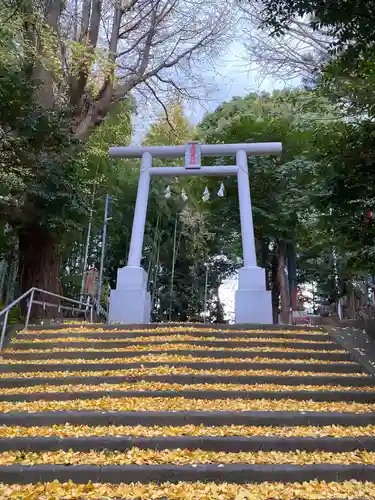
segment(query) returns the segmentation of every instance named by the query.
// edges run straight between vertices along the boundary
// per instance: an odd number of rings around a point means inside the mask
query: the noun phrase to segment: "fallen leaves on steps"
[[[99,333],[112,334],[117,332],[120,333],[172,333],[181,332],[222,333],[268,333],[293,334],[301,333],[316,334],[322,335],[327,332],[322,330],[312,329],[284,329],[286,330],[278,329],[273,330],[261,329],[223,329],[206,327],[204,328],[200,327],[184,326],[144,328],[140,327],[139,330],[134,329],[114,328],[99,328],[95,326],[85,326],[87,325],[76,328],[62,328],[38,330],[33,330],[31,329],[19,331],[18,333],[27,334],[40,334],[42,335],[50,333]]]
[[[229,342],[238,341],[238,347],[229,349],[222,347],[191,345],[188,341],[220,340],[220,333],[268,333],[268,330],[225,330],[178,326],[145,329],[139,338],[105,339],[105,335],[127,330],[94,329],[88,326],[61,329],[23,332],[40,334],[48,349],[29,349],[28,353],[83,352],[120,352],[115,359],[78,359],[24,360],[0,359],[0,363],[5,365],[84,364],[104,363],[110,365],[126,362],[121,353],[137,351],[137,356],[130,362],[210,362],[210,370],[198,370],[182,367],[144,367],[127,370],[103,370],[99,371],[3,373],[0,378],[10,378],[123,375],[128,376],[140,376],[158,374],[274,375],[280,377],[280,384],[169,384],[162,382],[145,382],[91,385],[84,384],[55,386],[43,385],[24,388],[3,388],[3,394],[18,393],[105,390],[198,390],[339,391],[372,391],[373,387],[325,386],[306,385],[282,386],[282,376],[291,375],[310,377],[322,375],[331,376],[350,375],[345,373],[301,372],[293,370],[292,363],[301,363],[301,359],[271,359],[262,353],[277,351],[307,353],[310,340],[293,339],[292,335],[300,333],[323,334],[320,330],[278,330],[274,332],[285,334],[285,338],[221,338]],[[353,481],[334,483],[314,481],[302,483],[267,483],[244,485],[204,483],[122,484],[118,485],[104,484],[45,483],[34,485],[0,485],[0,498],[27,500],[111,499],[228,500],[289,500],[293,498],[306,499],[375,499],[375,484]],[[290,464],[304,465],[317,463],[346,464],[374,464],[375,452],[361,451],[339,453],[295,451],[289,452],[224,452],[196,450],[154,450],[133,448],[125,452],[105,451],[75,452],[71,451],[35,452],[8,451],[0,454],[0,465],[15,464],[93,464],[97,465],[118,464],[201,464],[205,463]],[[356,413],[375,412],[375,404],[348,402],[322,402],[285,400],[201,400],[180,398],[146,398],[141,396],[132,398],[101,398],[86,400],[20,402],[0,402],[0,412],[23,411],[34,412],[71,410],[118,411],[240,411],[349,412]],[[278,437],[319,436],[350,437],[375,436],[375,425],[359,427],[330,426],[282,427],[232,426],[211,427],[188,425],[179,427],[145,426],[79,426],[67,424],[41,427],[0,426],[0,437],[43,436],[182,436],[273,436]],[[261,353],[250,363],[283,363],[290,370],[214,370],[215,363],[222,363],[223,359],[212,359],[209,352],[205,356],[179,355],[178,351],[183,349],[193,351],[245,351]],[[58,339],[48,338],[48,333],[93,333],[103,333],[102,337],[93,339],[69,337]],[[346,365],[352,361],[341,362],[316,360],[312,352],[311,358],[303,363]],[[178,332],[214,332],[216,336],[198,337]],[[249,363],[247,358],[225,358],[226,363]],[[307,350],[287,347],[290,342],[304,342]],[[111,342],[128,341],[129,346],[111,349]],[[154,339],[161,342],[182,340],[186,343],[153,345]],[[324,341],[319,340],[321,352],[339,353],[344,351],[340,349],[333,351],[324,350]],[[69,342],[84,342],[89,346],[76,349]],[[104,341],[108,342],[108,346],[95,348],[95,343]],[[160,337],[148,337],[147,332],[160,333]],[[160,350],[175,350],[175,354],[162,354]],[[268,342],[268,347],[257,346],[257,342]],[[244,342],[252,342],[252,347],[241,347]],[[29,340],[23,339],[15,342],[21,345]],[[284,343],[283,347],[275,348],[275,343]],[[42,341],[37,338],[29,341],[35,343]],[[349,376],[364,376],[361,372]],[[144,344],[132,346],[133,341]],[[173,332],[172,337],[162,334]],[[8,353],[21,351],[9,349]],[[149,354],[144,351],[155,351]]]
[[[346,391],[360,392],[375,392],[375,386],[306,385],[282,385],[282,378],[279,384],[272,384],[268,383],[264,384],[241,384],[219,383],[201,383],[185,384],[148,381],[139,381],[120,383],[78,384],[46,385],[37,385],[25,387],[21,387],[1,388],[1,394],[5,395],[14,394],[53,393],[67,392],[72,393],[105,391],[109,392],[118,391],[174,391],[178,392],[183,391],[237,391],[250,392],[259,391],[274,392],[317,391],[334,392],[339,391],[348,392]]]
[[[79,499],[92,500],[99,500],[120,498],[130,500],[154,500],[159,499],[180,500],[291,500],[295,498],[302,500],[331,500],[332,498],[349,500],[353,499],[370,500],[375,499],[375,484],[368,482],[349,481],[341,482],[328,482],[314,480],[309,482],[297,483],[276,483],[268,482],[257,484],[240,485],[227,483],[218,484],[197,482],[187,483],[182,482],[178,483],[144,484],[139,483],[114,485],[106,483],[75,484],[71,482],[63,483],[56,481],[49,483],[14,485],[0,484],[0,498],[12,500],[75,500]]]
[[[132,363],[155,362],[208,362],[212,364],[217,363],[250,363],[283,363],[290,364],[294,363],[333,364],[339,365],[346,364],[357,365],[352,361],[335,361],[315,359],[313,352],[310,358],[301,360],[302,359],[270,358],[259,356],[252,358],[215,358],[198,355],[158,354],[150,353],[130,358]],[[0,357],[0,364],[6,365],[27,364],[43,365],[46,364],[75,364],[79,363],[90,364],[104,363],[105,364],[122,363],[126,362],[126,358],[121,357],[115,358],[97,358],[93,359],[73,358],[46,359],[38,360],[31,359],[29,360],[5,359]]]
[[[291,452],[280,452],[276,451],[266,452],[231,452],[183,449],[163,450],[141,449],[134,447],[125,452],[113,451],[100,451],[92,450],[87,452],[67,451],[30,452],[24,451],[7,451],[0,453],[0,466],[5,466],[13,464],[32,465],[60,464],[65,465],[128,465],[132,464],[141,465],[169,464],[178,465],[207,464],[213,463],[218,464],[267,464],[271,465],[290,464],[298,465],[321,464],[338,464],[342,465],[355,464],[373,465],[375,461],[375,453],[364,450],[358,450],[338,453],[318,451],[312,452],[298,450]]]
[[[55,343],[59,343],[63,344],[69,342],[98,343],[106,343],[110,344],[116,342],[132,343],[137,342],[149,343],[153,341],[163,342],[166,341],[198,341],[207,342],[205,341],[235,342],[239,344],[246,342],[253,343],[261,342],[278,343],[290,343],[297,342],[302,343],[327,344],[330,340],[328,336],[326,340],[297,339],[293,337],[286,338],[248,337],[230,338],[204,337],[176,334],[178,335],[164,336],[131,337],[113,338],[107,339],[103,337],[96,338],[84,337],[71,337],[49,338],[44,337],[29,339],[12,339],[12,344],[35,343],[42,343],[46,344]]]
[[[88,437],[92,436],[103,437],[119,437],[123,436],[146,437],[171,436],[241,436],[245,437],[264,436],[269,436],[285,438],[290,437],[333,437],[337,438],[370,436],[375,438],[375,425],[361,426],[342,426],[338,425],[318,426],[282,426],[278,427],[270,426],[206,426],[202,425],[166,426],[118,426],[114,425],[104,426],[75,425],[67,423],[61,425],[24,427],[20,426],[0,426],[0,438],[29,437]]]
[[[262,399],[249,400],[239,399],[216,399],[212,400],[196,399],[188,399],[181,397],[164,398],[160,397],[127,397],[123,398],[103,397],[97,399],[58,401],[12,402],[0,402],[0,411],[7,413],[17,411],[35,412],[72,410],[111,411],[186,411],[190,410],[201,411],[284,411],[305,412],[309,411],[326,412],[342,412],[363,413],[375,411],[375,403],[337,402],[315,402],[310,400],[298,401],[291,399],[276,400]]]
[[[144,367],[114,370],[90,371],[56,371],[44,372],[40,371],[30,372],[8,372],[0,373],[0,379],[6,379],[11,378],[20,379],[43,378],[83,377],[92,376],[98,377],[109,376],[139,377],[147,375],[149,376],[156,375],[189,375],[200,376],[205,375],[228,376],[273,376],[277,377],[290,376],[312,377],[325,376],[334,378],[339,377],[368,377],[370,384],[372,380],[368,374],[364,372],[353,373],[341,372],[314,372],[291,370],[273,370],[269,369],[261,370],[241,370],[217,369],[213,368],[207,369],[200,369],[184,367],[165,366],[161,365],[156,367]]]
[[[128,347],[113,348],[77,347],[64,347],[64,346],[48,349],[27,349],[27,351],[21,351],[17,349],[8,348],[3,351],[6,353],[20,354],[21,352],[34,353],[46,353],[69,352],[92,352],[99,351],[104,353],[107,352],[134,352],[151,351],[155,352],[160,351],[177,351],[181,350],[198,351],[216,351],[239,352],[305,352],[309,350],[307,349],[284,347],[262,346],[232,348],[222,347],[214,347],[203,345],[181,344],[147,344],[143,345],[132,345]],[[329,350],[319,349],[318,353],[343,353],[347,351],[341,349]]]

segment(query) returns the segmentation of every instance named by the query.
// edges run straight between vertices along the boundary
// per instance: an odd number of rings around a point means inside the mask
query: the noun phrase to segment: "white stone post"
[[[238,189],[240,214],[242,241],[244,267],[256,267],[256,257],[254,233],[252,213],[250,187],[248,173],[248,159],[245,151],[241,150],[236,154],[237,165],[239,169],[238,172]]]
[[[152,157],[150,153],[147,152],[142,155],[142,164],[140,172],[136,202],[129,253],[128,258],[128,267],[140,267],[141,262],[144,233],[146,219],[150,181],[150,174],[149,170],[152,166]]]
[[[122,268],[118,269],[116,289],[111,290],[111,294],[109,314],[109,321],[127,324],[146,324],[150,322],[151,306],[150,294],[147,290],[147,274],[141,266],[142,251],[147,210],[150,181],[150,170],[152,166],[152,157],[150,153],[146,152],[142,156],[142,163],[139,180],[129,253],[127,266]]]
[[[238,276],[238,289],[235,295],[235,323],[272,324],[272,309],[271,292],[266,290],[265,273],[265,269],[257,267],[256,260],[256,253],[249,180],[248,175],[248,162],[246,150],[239,150],[236,155],[238,170],[238,187],[241,227],[244,265],[239,271]]]

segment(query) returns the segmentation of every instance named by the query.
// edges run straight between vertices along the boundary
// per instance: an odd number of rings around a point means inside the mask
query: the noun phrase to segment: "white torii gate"
[[[185,146],[116,147],[109,148],[109,156],[113,158],[142,158],[130,247],[127,266],[119,269],[117,277],[117,288],[111,291],[109,321],[125,324],[140,323],[150,323],[151,306],[150,295],[147,289],[147,274],[141,266],[141,261],[150,182],[151,176],[173,176],[195,175],[210,176],[237,175],[244,266],[238,272],[238,289],[235,295],[235,323],[253,323],[272,324],[271,292],[266,290],[265,273],[263,268],[257,267],[249,180],[247,155],[257,156],[261,155],[280,154],[282,150],[282,143],[257,143],[201,145],[197,143],[190,143]],[[218,166],[200,167],[200,156],[236,156],[236,166]],[[165,158],[185,156],[185,167],[152,167],[152,157]]]

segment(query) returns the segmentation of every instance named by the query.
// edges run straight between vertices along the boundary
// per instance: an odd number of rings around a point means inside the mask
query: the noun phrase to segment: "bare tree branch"
[[[242,13],[242,25],[243,43],[248,55],[248,61],[258,66],[264,76],[272,76],[280,80],[284,79],[297,78],[308,80],[316,73],[316,68],[330,58],[329,49],[332,39],[324,30],[313,29],[307,18],[296,18],[289,23],[288,32],[284,35],[273,37],[271,33],[261,28],[263,11],[262,1],[255,0],[251,2],[239,2]]]
[[[221,0],[132,0],[113,7],[112,0],[91,0],[103,4],[96,47],[103,47],[109,63],[108,69],[102,73],[98,64],[90,68],[79,105],[73,126],[76,136],[82,139],[87,138],[93,127],[99,123],[108,112],[111,106],[123,98],[131,91],[138,88],[149,94],[152,100],[156,101],[170,92],[179,92],[189,98],[194,96],[186,89],[202,87],[202,75],[208,64],[212,64],[216,56],[224,46],[236,11],[235,0],[229,0],[223,5]],[[98,93],[94,96],[90,89],[91,82],[100,83]],[[108,28],[111,24],[111,36],[108,44]],[[113,70],[113,62],[116,62],[117,70]],[[91,26],[93,26],[93,14],[91,14]]]
[[[172,123],[171,123],[167,107],[165,105],[159,97],[156,92],[148,82],[145,82],[146,87],[150,90],[156,100],[161,106],[162,107],[165,114],[166,119],[168,124],[172,130],[176,130],[175,129]]]
[[[119,58],[134,51],[139,44],[149,35],[150,31],[146,31],[139,36],[130,47],[118,53],[117,56]],[[130,29],[122,32],[119,36],[119,38],[123,38],[125,34],[127,34],[134,29],[133,27]],[[142,21],[144,21],[149,15],[154,13],[153,8],[142,17]],[[152,24],[150,29],[151,30],[152,28]]]
[[[98,37],[100,24],[101,14],[102,0],[92,0],[92,8],[91,12],[90,25],[88,39],[89,44],[94,48],[97,44]]]
[[[99,97],[96,101],[91,104],[85,116],[78,124],[75,129],[75,133],[78,138],[85,139],[91,127],[99,123],[108,111],[111,103],[113,86],[112,79],[109,75],[104,81]],[[110,44],[110,57],[113,61],[116,56],[118,37],[121,21],[123,11],[120,7],[116,7],[114,14]]]
[[[102,2],[102,0],[83,0],[82,11],[82,18],[80,38],[81,42],[87,45],[86,49],[88,54],[91,54],[94,50],[97,44],[100,25]],[[90,68],[88,67],[85,59],[83,59],[78,70],[76,75],[70,75],[70,102],[73,106],[77,106],[81,100],[87,84]]]
[[[119,33],[122,15],[123,13],[122,9],[118,7],[116,7],[114,14],[114,16],[111,35],[109,48],[112,60],[115,60],[116,55],[117,51],[117,47],[119,38]]]
[[[36,60],[36,63],[34,69],[34,76],[39,85],[36,91],[35,96],[37,102],[46,108],[51,108],[54,103],[54,75],[52,69],[44,65],[41,57]],[[63,9],[62,0],[49,0],[45,5],[45,23],[52,32],[56,34],[58,33],[58,26],[61,13]],[[39,48],[40,55],[44,55],[46,48],[41,36],[38,33],[38,39],[37,41]]]
[[[119,38],[122,38],[130,32],[140,27],[143,22],[152,12],[154,8],[153,4],[149,2],[144,2],[143,5],[140,5],[136,18],[132,17],[123,24],[121,26],[120,30]]]
[[[174,59],[170,60],[170,56],[171,57],[175,51],[177,45],[173,48],[172,52],[168,55],[166,61],[162,63],[158,66],[151,70],[145,75],[144,79],[149,78],[159,73],[163,69],[170,68],[174,66],[180,62],[184,58],[192,53],[199,48],[204,46],[204,43],[208,40],[209,36],[208,34],[207,36],[197,42],[196,44],[182,52],[177,56]]]
[[[151,20],[151,24],[150,29],[147,35],[143,49],[140,53],[139,66],[138,64],[137,73],[139,76],[143,75],[148,65],[150,57],[151,45],[152,41],[155,31],[155,26],[157,18],[156,11],[154,11]]]
[[[88,32],[90,19],[91,9],[91,0],[83,0],[82,7],[82,16],[81,20],[80,37],[81,41],[83,39],[87,36]]]
[[[189,99],[193,99],[193,96],[184,89],[179,86],[171,79],[166,79],[162,78],[159,74],[154,75],[160,82],[165,84],[165,85],[173,87],[180,95]]]

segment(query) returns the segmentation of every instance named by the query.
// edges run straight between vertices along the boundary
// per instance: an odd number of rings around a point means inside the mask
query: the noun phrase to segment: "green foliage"
[[[332,50],[344,51],[348,62],[351,58],[366,55],[369,47],[373,47],[375,40],[374,26],[375,18],[375,3],[370,0],[338,0],[334,2],[325,0],[262,0],[264,7],[264,25],[272,27],[276,34],[288,32],[288,21],[297,16],[310,16],[310,21],[313,27],[325,30],[334,38],[332,45]]]
[[[366,58],[358,58],[354,66],[344,58],[340,57],[334,60],[324,68],[324,72],[321,74],[319,82],[322,89],[330,99],[340,103],[344,112],[350,116],[352,120],[363,117],[368,117],[373,118],[375,115],[375,108],[373,96],[375,85],[375,53],[373,49]]]
[[[71,136],[65,113],[46,111],[35,106],[21,120],[19,116],[4,134],[0,143],[0,175],[3,193],[2,200],[2,212],[6,219],[14,228],[19,229],[35,224],[47,227],[56,234],[79,227],[79,218],[84,216],[86,212],[88,190],[85,187],[81,170],[80,147]],[[7,117],[5,112],[0,118],[4,124]]]
[[[183,105],[178,98],[171,101],[167,109],[168,115],[162,115],[150,128],[144,141],[144,144],[151,145],[170,145],[183,144],[194,137],[195,133],[194,127],[188,122],[184,115]]]
[[[144,266],[149,272],[154,309],[154,319],[164,321],[169,319],[178,321],[201,320],[204,307],[205,269],[209,267],[208,282],[208,309],[212,315],[212,320],[218,319],[215,314],[222,314],[218,293],[218,289],[223,280],[232,274],[235,267],[233,262],[223,257],[220,236],[215,230],[216,226],[212,224],[211,212],[209,207],[201,202],[202,190],[202,181],[192,178],[153,179],[151,189],[145,239],[145,257]],[[168,107],[168,116],[162,116],[150,129],[144,141],[147,145],[164,145],[183,144],[195,137],[195,130],[185,118],[182,104],[174,99]],[[162,164],[179,165],[183,164],[183,159],[165,159],[155,161],[155,165]],[[171,196],[168,200],[164,196],[167,185],[171,186]],[[185,202],[181,196],[183,188],[189,197]]]
[[[0,47],[4,48],[0,53],[0,216],[19,232],[31,226],[36,225],[47,228],[52,233],[60,236],[63,232],[79,229],[81,221],[87,212],[87,191],[82,170],[81,153],[82,148],[72,136],[70,124],[70,110],[61,105],[52,110],[44,108],[36,103],[35,96],[40,83],[34,79],[28,63],[31,56],[25,44],[25,39],[16,31],[27,17],[28,10],[32,8],[32,2],[21,1],[16,5],[10,2],[1,13],[1,19],[9,18],[9,22],[3,25],[0,31]],[[38,18],[37,7],[33,12],[34,19]]]
[[[297,275],[292,254],[284,255],[288,265],[291,285],[316,282],[322,295],[331,295],[335,289],[334,270],[332,257],[333,245],[338,243],[326,224],[328,187],[325,183],[327,161],[323,157],[331,148],[329,137],[333,142],[346,126],[341,119],[342,111],[325,97],[316,92],[307,91],[279,92],[264,95],[251,94],[244,98],[236,98],[222,105],[214,113],[207,115],[199,126],[199,136],[206,143],[282,141],[284,153],[279,157],[250,157],[248,161],[255,232],[257,242],[258,262],[267,269],[269,286],[278,294],[278,278],[274,268],[280,258],[280,249],[293,248],[297,253]],[[240,259],[242,253],[239,228],[239,212],[237,202],[237,187],[234,179],[225,179],[226,195],[224,199],[211,201],[212,221],[221,233],[221,243],[227,255]],[[217,181],[209,180],[209,190],[215,190]],[[221,158],[220,163],[232,163],[232,159]],[[341,258],[338,247],[335,252]],[[344,146],[339,141],[337,148]]]
[[[111,195],[112,205],[112,219],[108,226],[108,232],[106,253],[105,282],[115,286],[117,267],[124,265],[128,248],[138,179],[138,173],[137,164],[133,165],[125,160],[118,161],[110,160],[108,156],[108,148],[110,144],[129,144],[132,132],[131,113],[134,107],[131,100],[124,100],[120,105],[113,109],[101,126],[92,135],[80,157],[81,185],[86,187],[87,193],[85,197],[88,203],[86,216],[80,225],[80,233],[70,233],[70,239],[66,233],[64,239],[65,244],[64,261],[62,268],[62,283],[65,293],[69,296],[78,296],[81,288],[83,265],[88,223],[91,219],[92,227],[88,266],[94,265],[99,269],[105,198],[107,193]]]
[[[372,121],[365,121],[357,123],[347,123],[326,132],[324,143],[320,140],[317,145],[320,151],[317,157],[321,182],[318,202],[321,209],[331,214],[330,222],[341,249],[346,257],[346,266],[356,272],[365,270],[375,274],[373,259],[375,250],[374,239],[375,235],[373,223],[367,217],[368,210],[372,211],[375,205],[374,174],[375,153],[373,148],[375,133],[375,127]]]
[[[9,311],[8,318],[8,323],[7,321],[8,326],[18,324],[21,322],[20,315],[20,310],[19,306],[15,306]],[[0,302],[0,311],[4,308],[5,308],[7,304],[1,304]]]
[[[143,266],[148,272],[154,308],[154,320],[177,320],[198,319],[203,310],[205,277],[205,266],[210,267],[208,304],[213,320],[222,319],[222,309],[218,296],[218,289],[222,281],[233,272],[235,264],[221,255],[222,235],[213,228],[209,207],[201,202],[201,188],[185,179],[169,179],[155,178],[151,185],[144,241]],[[113,200],[112,218],[109,225],[104,274],[111,286],[115,286],[118,267],[125,265],[129,248],[139,173],[140,162],[123,160],[109,161],[107,156],[108,144],[118,143],[125,144],[130,141],[129,106],[124,105],[124,109],[108,119],[90,140],[86,156],[86,169],[97,172],[92,181],[95,192],[93,219],[93,239],[89,254],[89,263],[99,266],[104,195],[108,192]],[[184,116],[183,105],[174,99],[168,107],[168,117],[163,115],[151,127],[144,140],[145,144],[155,145],[182,144],[194,137],[195,131]],[[66,289],[78,291],[80,284],[80,267],[75,264],[82,261],[77,256],[83,254],[83,241],[74,244],[66,266],[69,270],[65,283]],[[180,160],[155,160],[155,165],[169,163],[178,164]],[[164,197],[166,186],[171,183],[172,196],[168,199]],[[189,199],[186,203],[181,197],[182,188],[188,193]]]
[[[281,157],[249,157],[249,172],[256,234],[289,239],[293,237],[299,214],[303,214],[309,203],[305,187],[310,181],[313,174],[313,168],[309,156],[309,150],[317,121],[319,120],[324,109],[326,121],[334,119],[336,111],[325,99],[321,99],[312,93],[296,91],[257,96],[252,94],[243,99],[237,98],[219,107],[217,111],[204,119],[200,126],[200,135],[206,143],[243,142],[266,142],[279,141],[283,143],[283,153]],[[229,197],[236,195],[235,181],[229,181]],[[235,214],[231,208],[230,214],[234,217],[233,223],[234,227],[239,216],[237,209]]]
[[[374,35],[373,24],[375,13],[373,2],[345,0],[340,2],[328,2],[297,0],[265,0],[265,24],[274,28],[276,34],[288,31],[288,21],[295,16],[309,16],[311,25],[333,36],[331,61],[320,69],[317,81],[318,87],[328,100],[338,106],[343,119],[321,123],[314,133],[309,155],[313,162],[314,170],[311,197],[311,218],[305,221],[304,238],[307,244],[299,256],[300,280],[315,280],[326,295],[347,294],[355,280],[374,273],[373,257],[375,249],[373,219],[367,215],[374,211],[375,192],[373,188],[374,127],[373,122],[375,112],[373,96],[375,87],[374,56]]]
[[[289,283],[317,283],[321,295],[333,296],[343,291],[348,283],[367,273],[374,274],[374,222],[367,218],[367,211],[375,209],[374,173],[374,33],[375,5],[369,1],[343,0],[336,2],[297,0],[263,0],[265,25],[273,27],[276,35],[287,31],[289,18],[308,15],[313,26],[333,37],[332,59],[319,77],[319,91],[278,91],[271,94],[252,94],[223,104],[203,119],[196,130],[185,118],[182,102],[174,98],[168,106],[168,113],[151,126],[143,144],[153,145],[182,144],[194,138],[207,143],[226,143],[282,141],[284,153],[279,157],[249,157],[249,168],[258,261],[267,271],[268,283],[278,295],[278,265],[286,259],[289,270]],[[105,278],[114,287],[118,267],[126,264],[131,232],[139,173],[139,161],[109,161],[108,146],[112,144],[130,144],[132,132],[131,114],[135,109],[131,97],[115,106],[84,146],[74,138],[73,130],[86,110],[104,80],[112,82],[115,68],[111,54],[92,47],[84,36],[79,42],[65,41],[70,72],[75,77],[96,68],[83,84],[86,95],[79,94],[74,105],[63,79],[56,31],[46,25],[40,2],[31,0],[3,0],[0,12],[0,257],[8,259],[16,246],[18,236],[43,230],[51,236],[63,261],[61,272],[65,293],[79,295],[87,224],[90,216],[93,230],[88,262],[99,267],[105,195],[109,193],[113,203],[107,246]],[[219,285],[241,265],[241,244],[237,186],[235,178],[152,179],[144,243],[144,267],[148,272],[156,320],[182,320],[200,318],[203,310],[205,275],[208,268],[209,312],[212,320],[221,321],[223,312],[218,295]],[[55,87],[55,107],[42,105],[43,78],[52,77]],[[182,159],[155,160],[155,165],[181,165]],[[202,192],[207,185],[211,194],[210,202],[202,202]],[[219,198],[216,194],[222,181],[225,185],[225,198]],[[204,162],[232,163],[233,159],[223,158]],[[163,195],[170,182],[172,195],[168,200]],[[12,231],[4,236],[5,223],[11,224]],[[183,188],[189,197],[187,202],[180,197]]]

